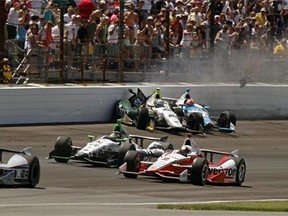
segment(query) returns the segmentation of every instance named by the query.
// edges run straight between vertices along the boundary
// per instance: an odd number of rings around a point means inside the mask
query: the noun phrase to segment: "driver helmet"
[[[121,133],[118,131],[113,131],[109,136],[113,138],[119,138],[117,139],[121,138]]]
[[[187,145],[183,145],[180,150],[179,153],[186,157],[187,157],[188,154],[192,153],[193,150],[191,146]]]
[[[156,99],[154,102],[154,106],[157,108],[162,107],[164,107],[164,101],[160,99]]]
[[[149,152],[153,155],[157,157],[162,156],[160,155],[164,154],[164,150],[162,145],[160,143],[156,142],[152,142],[147,148],[148,152]]]
[[[187,100],[186,103],[187,106],[193,106],[194,104],[194,100],[191,98]]]
[[[148,149],[163,149],[163,146],[158,142],[153,142],[150,144],[149,145],[147,148]]]

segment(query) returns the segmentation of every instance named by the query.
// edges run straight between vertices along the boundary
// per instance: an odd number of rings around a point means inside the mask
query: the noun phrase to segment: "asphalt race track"
[[[34,153],[40,158],[41,168],[41,177],[40,182],[35,189],[23,188],[0,188],[0,215],[26,216],[51,215],[65,215],[69,216],[84,215],[113,215],[117,216],[132,215],[142,216],[147,215],[212,215],[209,211],[200,212],[160,210],[154,209],[157,203],[175,203],[240,200],[288,199],[288,149],[287,145],[288,135],[287,131],[288,121],[237,121],[237,133],[229,134],[222,134],[218,132],[202,135],[193,135],[200,148],[207,148],[225,151],[240,150],[239,155],[246,160],[247,167],[246,180],[241,187],[208,185],[202,187],[184,183],[166,182],[149,177],[140,176],[136,179],[126,179],[121,175],[116,175],[117,169],[113,168],[97,167],[87,164],[71,161],[67,164],[59,164],[52,160],[46,160],[47,155],[53,148],[56,138],[60,135],[71,136],[74,145],[82,146],[86,143],[88,134],[98,135],[103,134],[109,134],[114,124],[80,125],[61,125],[14,127],[0,127],[0,146],[19,150],[25,147],[31,146]],[[168,135],[170,141],[175,147],[179,147],[186,136],[186,132],[173,133],[166,131],[139,131],[132,127],[124,126],[130,134],[138,134],[159,137]],[[287,215],[287,213],[225,212],[213,212],[213,215]]]

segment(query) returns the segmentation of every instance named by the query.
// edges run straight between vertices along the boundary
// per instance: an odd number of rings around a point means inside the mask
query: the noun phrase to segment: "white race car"
[[[34,188],[39,182],[40,178],[40,165],[38,157],[31,155],[31,148],[29,147],[20,151],[12,150],[8,149],[0,148],[0,186],[22,186]],[[13,154],[8,160],[7,163],[4,163],[3,158],[3,152]]]
[[[179,119],[179,118],[174,111],[172,111],[168,102],[162,99],[154,98],[156,97],[151,96],[143,107],[140,108],[138,116],[137,123],[138,128],[146,128],[147,121],[150,128],[151,129],[157,128],[162,129],[179,129],[183,130],[184,127],[182,125]]]
[[[54,146],[54,150],[49,153],[49,157],[46,159],[53,159],[57,162],[62,163],[66,163],[70,160],[76,160],[85,161],[95,165],[104,165],[108,167],[117,167],[123,163],[123,160],[126,153],[129,150],[143,149],[143,144],[144,140],[150,140],[159,143],[161,146],[163,143],[163,148],[169,147],[167,140],[167,137],[158,138],[150,137],[135,135],[128,135],[121,138],[111,137],[111,135],[103,135],[96,138],[89,136],[90,140],[84,147],[74,146],[73,147],[71,138],[63,136],[58,137]],[[136,141],[132,141],[133,138]]]

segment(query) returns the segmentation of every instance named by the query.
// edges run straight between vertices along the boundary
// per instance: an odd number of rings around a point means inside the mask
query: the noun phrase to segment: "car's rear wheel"
[[[136,148],[134,144],[130,143],[124,143],[121,148],[118,154],[118,166],[121,166],[124,162],[124,158],[126,154],[129,150],[136,150]]]
[[[193,162],[192,166],[190,170],[190,175],[191,183],[195,185],[201,185],[201,186],[205,185],[207,180],[209,169],[208,161],[204,158],[202,158],[198,157],[200,158],[195,158]]]
[[[187,119],[187,124],[189,128],[189,129],[197,131],[201,130],[200,129],[200,127],[203,121],[203,117],[202,117],[201,113],[194,112],[190,114]]]
[[[184,113],[182,109],[180,107],[176,107],[174,110],[174,111],[178,117],[184,117]]]
[[[123,113],[121,109],[120,110],[120,105],[121,101],[119,100],[115,103],[114,108],[113,112],[114,110],[112,117],[112,121],[115,122],[118,120],[116,119],[121,119],[123,117]]]
[[[141,130],[145,130],[148,124],[149,120],[149,114],[148,109],[144,107],[140,107],[139,109],[138,116],[136,118],[136,128]]]
[[[142,159],[142,158],[141,154],[136,151],[130,150],[126,153],[124,160],[124,164],[126,161],[127,165],[127,168],[125,169],[129,172],[133,172],[138,173],[140,169],[140,163]],[[137,178],[138,176],[138,174],[130,173],[123,173],[123,175],[127,178]]]
[[[246,171],[246,164],[244,159],[240,158],[234,158],[235,163],[237,168],[236,180],[236,184],[237,186],[241,186],[245,179]]]
[[[54,146],[54,150],[52,154],[53,154],[52,156],[55,160],[57,162],[62,163],[66,163],[70,160],[66,158],[68,158],[71,156],[72,152],[72,142],[71,138],[63,136],[59,136],[56,141]],[[56,157],[53,157],[54,156]],[[61,158],[62,157],[64,158]]]
[[[234,113],[230,113],[229,111],[225,111],[221,113],[218,118],[217,122],[217,126],[219,127],[226,128],[230,128],[230,123],[232,123],[235,127],[236,125],[236,117]]]
[[[28,181],[28,185],[30,188],[34,188],[39,182],[40,178],[40,165],[39,160],[36,156],[32,156],[27,158],[29,166],[29,172]]]

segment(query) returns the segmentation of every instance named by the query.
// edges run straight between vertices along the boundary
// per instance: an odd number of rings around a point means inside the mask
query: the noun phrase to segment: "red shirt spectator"
[[[93,11],[94,10],[96,9],[96,5],[90,0],[83,0],[79,3],[78,7],[79,9],[79,15],[80,15],[82,19],[87,20],[88,20],[90,16]]]

